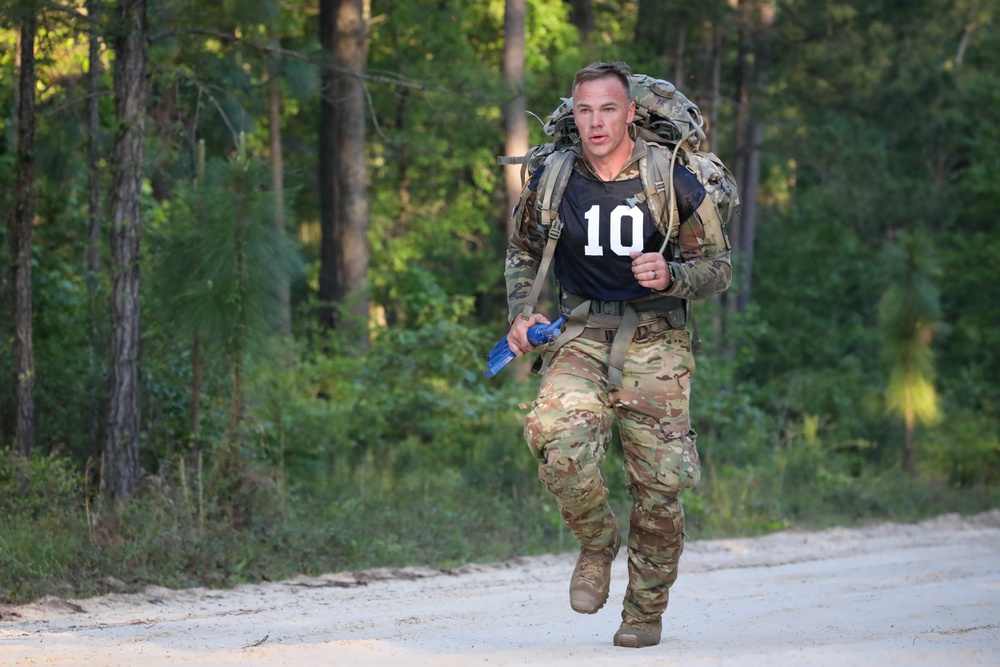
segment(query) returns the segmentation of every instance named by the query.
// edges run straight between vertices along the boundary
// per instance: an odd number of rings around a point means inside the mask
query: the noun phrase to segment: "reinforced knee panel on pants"
[[[639,446],[637,442],[623,445],[629,450],[625,460],[625,471],[631,487],[645,489],[656,495],[675,495],[684,489],[692,488],[698,484],[701,478],[700,459],[697,449],[697,435],[692,429],[681,435],[664,428],[655,444]]]

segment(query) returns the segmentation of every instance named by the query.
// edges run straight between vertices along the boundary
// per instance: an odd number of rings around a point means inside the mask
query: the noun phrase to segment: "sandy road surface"
[[[971,517],[945,516],[915,525],[882,525],[856,530],[836,529],[815,533],[790,531],[752,539],[689,542],[667,616],[662,645],[637,651],[611,646],[626,580],[624,551],[615,564],[611,601],[599,614],[584,617],[569,610],[567,590],[574,554],[517,560],[492,566],[472,566],[449,572],[419,569],[338,574],[221,591],[149,589],[136,595],[114,595],[70,602],[48,599],[20,608],[0,608],[0,665],[286,665],[467,667],[474,665],[596,666],[685,665],[807,665],[847,667],[855,665],[1000,665],[1000,509]]]

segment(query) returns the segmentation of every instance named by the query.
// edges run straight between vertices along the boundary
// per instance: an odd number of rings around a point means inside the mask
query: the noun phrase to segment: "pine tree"
[[[888,411],[903,418],[905,433],[903,455],[903,469],[909,474],[915,474],[914,430],[917,423],[931,424],[938,416],[937,392],[934,385],[935,367],[931,343],[941,315],[938,290],[933,277],[933,266],[918,233],[900,234],[899,242],[890,247],[889,253],[894,276],[879,305],[879,326],[883,343],[883,355],[889,369],[889,378],[885,396]]]

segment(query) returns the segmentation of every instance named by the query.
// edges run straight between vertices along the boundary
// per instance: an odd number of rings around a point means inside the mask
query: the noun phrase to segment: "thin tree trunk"
[[[739,252],[740,256],[738,289],[736,303],[737,311],[742,312],[749,306],[752,290],[753,266],[757,220],[757,204],[760,182],[761,143],[763,138],[763,124],[756,119],[751,125],[744,178],[741,188],[741,202],[740,220],[741,230]]]
[[[90,314],[90,358],[88,364],[89,377],[94,378],[98,375],[100,340],[101,321],[103,308],[99,304],[99,278],[101,270],[101,256],[102,224],[100,188],[100,111],[99,88],[101,71],[99,19],[100,5],[99,0],[87,0],[89,54],[88,59],[88,173],[88,237],[85,260],[86,268],[86,281]],[[89,400],[88,429],[91,446],[97,448],[100,442],[100,392],[92,391]]]
[[[711,35],[711,80],[710,105],[706,130],[707,140],[705,148],[717,154],[721,152],[718,128],[720,109],[722,103],[721,86],[722,54],[722,35],[721,20],[717,19],[712,22]],[[720,351],[724,333],[723,307],[712,309],[712,349]],[[720,299],[720,305],[725,303]]]
[[[637,18],[635,32],[635,40],[640,49],[644,50],[657,57],[660,61],[661,73],[647,72],[658,77],[672,78],[677,87],[683,90],[684,83],[683,58],[686,36],[685,18],[672,11],[671,5],[660,0],[639,0],[637,7]],[[672,43],[671,34],[677,30],[677,41]]]
[[[736,109],[733,133],[733,149],[734,153],[733,166],[734,175],[741,191],[741,199],[745,206],[748,196],[743,187],[746,181],[747,156],[749,152],[751,114],[751,64],[753,56],[752,40],[753,36],[752,17],[752,0],[740,0],[738,7],[738,44],[736,80]],[[735,220],[730,233],[730,239],[735,249],[742,247],[742,215]],[[728,298],[734,311],[736,298]]]
[[[31,8],[20,21],[20,65],[17,115],[18,119],[17,173],[11,222],[11,252],[13,264],[15,337],[14,348],[17,392],[16,439],[18,453],[26,457],[31,455],[35,437],[35,409],[34,394],[35,376],[32,313],[32,236],[34,219],[35,189],[34,139],[35,135],[35,68],[34,49],[37,18]]]
[[[200,430],[200,401],[202,385],[202,358],[200,337],[196,332],[193,337],[191,359],[191,370],[192,374],[190,404],[190,418],[189,429],[192,440],[199,446]]]
[[[147,25],[145,0],[118,0],[116,18],[114,83],[118,126],[114,152],[114,171],[110,205],[112,218],[111,251],[113,270],[111,309],[111,356],[109,401],[104,456],[103,478],[105,493],[113,500],[125,502],[135,493],[140,480],[139,449],[140,416],[139,387],[140,312],[139,294],[140,280],[139,256],[141,227],[140,196],[141,192],[147,87]]]
[[[665,33],[661,24],[661,9],[659,4],[662,0],[639,0],[637,8],[637,18],[635,30],[635,40],[637,44],[658,56],[663,56],[661,47],[665,40]]]
[[[741,312],[749,306],[752,292],[754,251],[757,223],[757,203],[760,186],[760,172],[764,127],[763,106],[750,104],[749,114],[750,118],[749,131],[744,152],[745,157],[743,206],[741,214],[743,229],[739,250],[742,256],[737,307]],[[770,54],[770,35],[777,7],[772,0],[766,0],[755,4],[754,38],[756,45],[754,49],[753,82],[755,90],[761,93],[767,89]]]
[[[244,405],[244,342],[247,336],[246,313],[246,287],[247,283],[246,238],[247,221],[246,200],[248,193],[242,189],[236,193],[237,198],[235,218],[236,290],[237,310],[232,334],[230,338],[230,358],[232,377],[232,389],[230,407],[230,429],[235,441],[242,443],[243,437]],[[239,140],[239,159],[245,163],[247,156],[245,135],[241,133]]]
[[[348,305],[346,312],[359,327],[358,342],[366,345],[369,301],[366,291],[369,256],[367,237],[368,200],[367,195],[367,174],[365,154],[366,124],[366,94],[363,74],[367,63],[369,7],[368,0],[338,0],[334,54],[338,69],[335,75],[335,101],[340,109],[335,160],[338,199],[333,230],[333,245],[335,253],[335,277],[334,302]]]
[[[528,136],[529,132],[526,111],[526,97],[524,93],[525,77],[525,23],[526,13],[525,0],[506,0],[505,5],[504,32],[504,79],[510,99],[504,108],[505,140],[505,155],[524,155],[528,149]],[[509,165],[505,168],[507,213],[504,217],[506,236],[514,232],[514,221],[510,213],[519,200],[522,188],[520,165]]]
[[[739,190],[742,203],[741,211],[733,219],[729,228],[729,237],[733,253],[735,285],[721,296],[725,312],[725,322],[728,327],[734,322],[739,312],[740,265],[746,214],[749,200],[757,194],[746,192],[746,173],[750,131],[750,122],[752,39],[752,0],[739,0],[737,8],[737,20],[738,46],[736,68],[735,116],[733,130],[733,155],[732,170]],[[731,360],[735,358],[737,342],[733,336],[727,335],[726,356]]]
[[[318,170],[321,238],[320,244],[319,294],[321,304],[318,316],[320,325],[330,329],[334,326],[335,308],[338,293],[337,274],[337,251],[334,231],[337,223],[337,205],[340,200],[337,155],[339,116],[338,102],[335,91],[336,83],[336,73],[332,66],[335,44],[338,37],[336,32],[338,0],[319,0],[319,36],[324,55],[331,60],[331,66],[323,68],[321,76],[320,125],[318,132]]]
[[[274,199],[274,230],[282,237],[286,232],[286,224],[284,195],[282,135],[281,123],[282,101],[279,73],[281,68],[276,60],[271,63],[268,81],[268,91],[269,103],[268,108],[271,182]],[[279,332],[286,336],[291,334],[291,315],[289,285],[283,279],[277,288],[279,299]],[[272,42],[277,43],[277,36],[272,34]]]
[[[576,27],[586,42],[593,31],[595,27],[595,23],[592,0],[567,0],[567,4],[570,4],[569,19],[570,23]]]
[[[906,474],[913,476],[916,474],[914,447],[915,415],[912,406],[912,388],[909,382],[907,382],[906,393],[906,407],[904,417],[904,426],[903,469]]]
[[[191,370],[192,374],[190,404],[190,433],[196,451],[200,451],[200,408],[202,388],[202,349],[200,333],[195,331],[192,342],[191,363]],[[203,193],[206,157],[205,139],[200,139],[197,144],[196,163],[196,185],[199,195],[197,199],[197,207],[201,208]],[[201,215],[196,215],[196,221],[200,221]]]
[[[711,82],[710,107],[708,115],[707,140],[707,148],[718,155],[721,151],[720,146],[720,137],[718,130],[719,116],[722,104],[721,83],[722,79],[723,41],[723,33],[720,20],[715,20],[712,25],[711,34]]]
[[[749,304],[752,285],[753,252],[755,241],[757,207],[760,173],[760,147],[763,131],[762,121],[753,104],[754,89],[761,90],[766,75],[765,50],[763,46],[755,46],[755,42],[765,43],[774,12],[774,6],[758,0],[739,0],[737,9],[739,40],[737,71],[737,108],[734,132],[734,175],[740,190],[741,210],[734,218],[730,231],[734,265],[734,288],[724,295],[727,322],[732,322]],[[728,335],[727,356],[731,359],[735,356],[736,340]]]
[[[101,241],[100,183],[99,170],[100,114],[99,85],[101,72],[100,49],[99,18],[100,5],[99,0],[87,0],[87,12],[89,24],[88,92],[89,96],[88,141],[88,176],[89,228],[86,261],[89,295],[92,304],[96,299],[96,279],[100,272]]]
[[[677,42],[676,42],[674,58],[674,83],[680,89],[684,89],[685,85],[685,69],[684,64],[686,49],[687,28],[681,24],[678,28]]]

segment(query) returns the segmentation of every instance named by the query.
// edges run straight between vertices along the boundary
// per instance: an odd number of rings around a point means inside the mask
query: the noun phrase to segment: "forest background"
[[[634,70],[672,81],[702,108],[711,148],[734,171],[744,206],[729,224],[737,276],[729,293],[694,307],[702,340],[692,406],[703,461],[704,481],[684,497],[691,539],[997,507],[1000,499],[1000,336],[995,325],[1000,187],[1000,42],[995,3],[985,0],[716,0],[696,3],[673,0],[282,0],[199,2],[188,0],[2,0],[0,20],[0,393],[0,601],[24,601],[44,594],[85,595],[146,585],[225,585],[352,568],[422,564],[442,566],[574,548],[521,437],[524,408],[538,384],[521,361],[487,381],[484,356],[507,330],[502,271],[511,198],[521,182],[495,162],[544,139],[540,123],[568,94],[573,72],[592,60],[626,60]],[[619,448],[612,447],[605,469],[619,516],[627,516]]]

